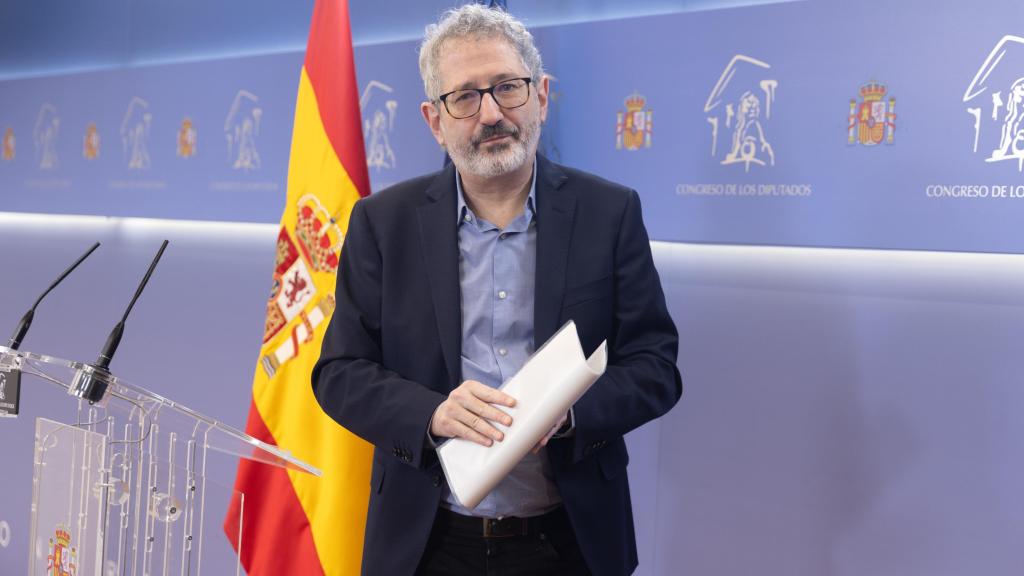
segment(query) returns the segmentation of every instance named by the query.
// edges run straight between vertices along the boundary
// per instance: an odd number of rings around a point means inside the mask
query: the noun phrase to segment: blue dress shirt
[[[536,248],[535,198],[536,182],[535,167],[529,195],[522,214],[502,229],[476,216],[465,202],[460,177],[456,177],[458,196],[458,235],[462,320],[462,345],[461,358],[462,380],[475,380],[495,388],[517,373],[534,350],[534,307]],[[562,499],[553,479],[545,448],[535,454],[529,452],[504,480],[472,511],[461,507],[445,486],[444,506],[464,515],[491,517],[517,516],[524,517],[539,515],[556,508]]]

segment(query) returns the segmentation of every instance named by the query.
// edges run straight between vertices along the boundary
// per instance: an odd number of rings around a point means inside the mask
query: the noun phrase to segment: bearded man
[[[375,446],[362,569],[368,575],[446,574],[630,574],[638,564],[626,466],[629,458],[622,435],[669,410],[681,396],[681,381],[676,365],[678,334],[668,313],[635,191],[583,172],[556,165],[536,152],[548,105],[548,81],[530,32],[508,13],[471,4],[449,12],[428,29],[420,50],[420,67],[427,98],[420,108],[429,130],[453,160],[444,170],[398,184],[357,202],[352,212],[338,270],[337,301],[312,378],[315,395],[326,414]],[[567,321],[573,320],[587,353],[607,339],[609,360],[606,372],[549,433],[475,509],[463,508],[448,488],[435,452],[446,438],[463,438],[488,447],[504,439],[493,423],[512,424],[506,409],[516,401],[496,388],[521,368],[529,356]]]

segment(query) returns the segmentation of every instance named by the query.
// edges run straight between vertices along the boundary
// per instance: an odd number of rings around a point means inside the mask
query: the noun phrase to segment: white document
[[[513,422],[509,427],[494,422],[490,423],[504,433],[504,439],[486,447],[461,438],[447,440],[437,451],[450,488],[460,505],[468,509],[474,509],[484,498],[546,434],[605,371],[607,360],[607,342],[603,342],[587,360],[584,355],[574,322],[570,321],[535,352],[518,373],[502,385],[501,390],[517,400],[514,408],[498,407],[512,416]]]

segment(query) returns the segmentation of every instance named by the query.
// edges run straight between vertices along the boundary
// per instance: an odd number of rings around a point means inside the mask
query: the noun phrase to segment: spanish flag
[[[268,301],[264,337],[253,385],[252,401],[246,431],[258,439],[275,444],[324,471],[320,478],[242,459],[234,487],[244,495],[244,512],[233,504],[224,526],[249,575],[358,575],[360,568],[373,448],[329,419],[321,410],[312,393],[310,378],[335,301],[333,294],[339,254],[354,202],[370,193],[346,0],[316,0],[297,96],[286,199],[277,245],[272,294]]]

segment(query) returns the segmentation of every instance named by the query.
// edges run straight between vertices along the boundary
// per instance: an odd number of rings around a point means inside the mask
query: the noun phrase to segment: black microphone
[[[18,350],[33,320],[35,310],[42,300],[93,252],[100,246],[100,242],[96,242],[57,278],[35,302],[22,318],[8,343],[7,348],[14,350]]]
[[[140,295],[147,284],[169,241],[164,240],[149,267],[120,321],[115,325],[94,364],[84,366],[77,374],[69,390],[69,394],[85,399],[92,403],[100,401],[105,393],[110,375],[108,368],[122,338],[127,318]]]
[[[0,417],[15,417],[19,414],[20,404],[21,362],[15,357],[7,357],[0,365]],[[22,317],[9,342],[7,348],[13,351],[18,350],[33,320],[35,310],[43,299],[93,252],[99,247],[100,243],[96,242],[55,280],[38,298],[26,314]]]

